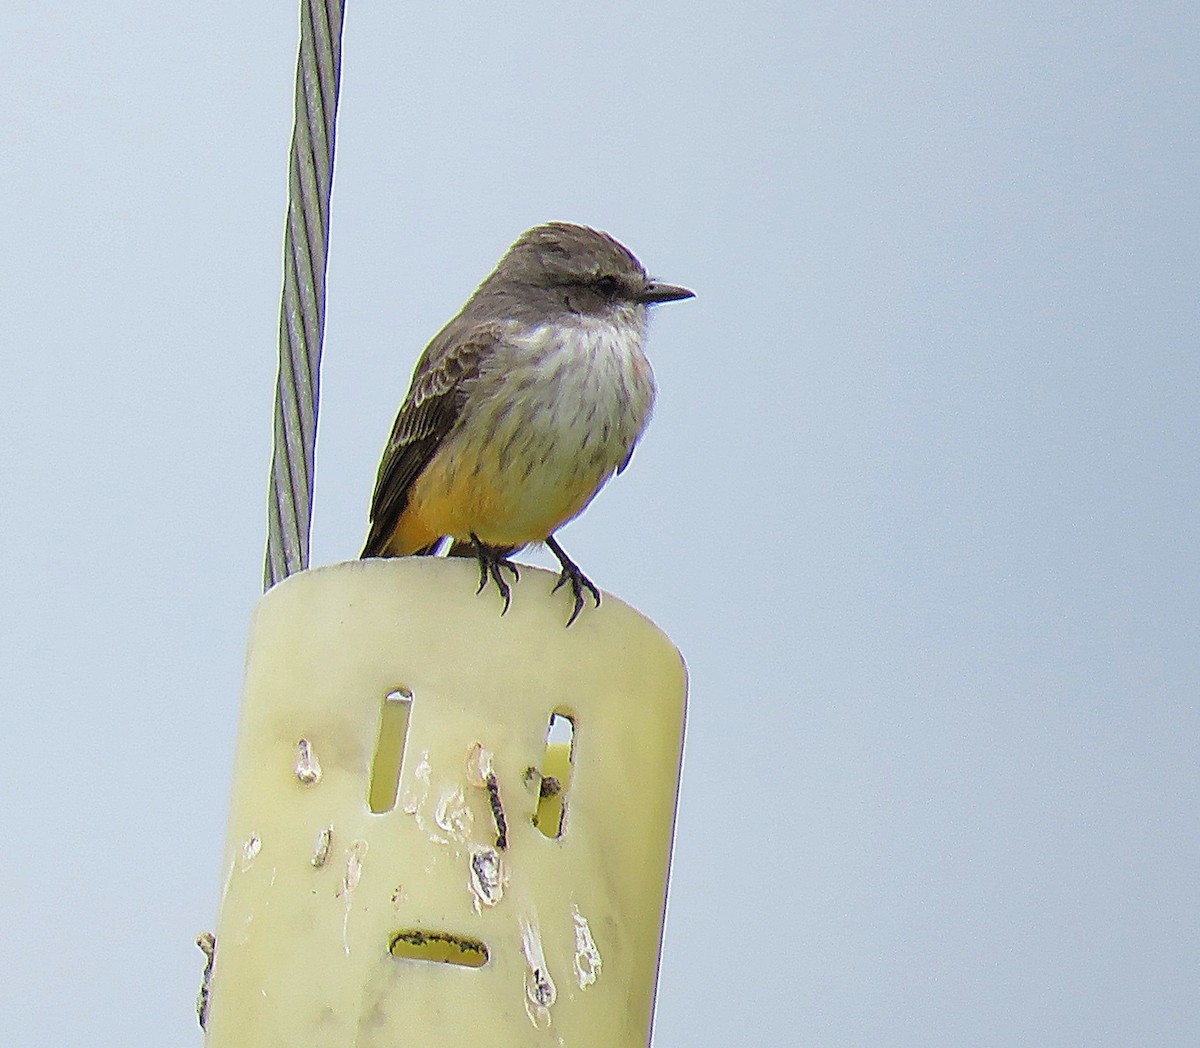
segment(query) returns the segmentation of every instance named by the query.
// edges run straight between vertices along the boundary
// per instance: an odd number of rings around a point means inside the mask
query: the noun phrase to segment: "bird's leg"
[[[490,579],[496,586],[504,601],[503,615],[509,609],[511,598],[510,586],[503,578],[502,568],[508,568],[512,573],[514,582],[519,581],[519,572],[516,565],[508,559],[513,550],[508,548],[494,547],[484,544],[475,534],[471,532],[471,542],[475,556],[480,566],[480,581],[477,594],[482,592]]]
[[[600,607],[601,597],[596,586],[584,575],[580,569],[566,554],[551,534],[546,540],[546,544],[558,559],[562,567],[559,579],[552,592],[556,592],[565,584],[569,584],[574,598],[574,608],[567,622],[568,627],[576,620],[584,604],[584,590],[590,592],[596,607]]]

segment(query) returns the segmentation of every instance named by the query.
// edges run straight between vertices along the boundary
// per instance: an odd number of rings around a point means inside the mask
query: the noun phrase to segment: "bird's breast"
[[[447,535],[474,532],[487,542],[519,544],[540,540],[578,513],[628,457],[650,419],[655,395],[654,375],[643,353],[644,313],[616,322],[577,317],[577,322],[511,330],[478,376],[470,380],[462,415],[423,479],[421,499]]]

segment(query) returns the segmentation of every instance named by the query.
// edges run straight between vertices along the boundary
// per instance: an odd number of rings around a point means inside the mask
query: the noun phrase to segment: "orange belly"
[[[576,516],[588,505],[607,476],[592,470],[550,479],[511,465],[502,470],[494,455],[484,453],[477,458],[468,459],[444,453],[435,457],[412,486],[407,505],[386,547],[388,556],[407,556],[447,536],[467,542],[474,533],[484,544],[505,547],[518,547],[544,540],[559,527]]]

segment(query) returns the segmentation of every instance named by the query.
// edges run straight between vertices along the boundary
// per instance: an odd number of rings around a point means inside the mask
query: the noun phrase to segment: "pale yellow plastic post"
[[[609,595],[566,630],[569,601],[548,572],[523,566],[507,616],[493,587],[477,597],[478,568],[468,560],[418,558],[345,563],[296,574],[268,592],[257,609],[249,649],[207,1028],[207,1048],[439,1048],[443,1046],[641,1048],[649,1044],[680,766],[686,687],[683,661],[668,639],[647,619]],[[548,747],[548,725],[555,714],[574,727],[570,742]]]

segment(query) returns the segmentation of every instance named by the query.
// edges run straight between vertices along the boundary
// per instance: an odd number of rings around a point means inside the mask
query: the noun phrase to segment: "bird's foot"
[[[568,557],[554,538],[551,536],[546,539],[546,544],[558,559],[562,567],[558,581],[551,592],[556,592],[565,585],[569,585],[574,599],[573,610],[566,624],[568,628],[579,615],[585,603],[584,594],[585,590],[591,594],[596,607],[600,607],[601,599],[599,590],[583,573],[577,565]]]
[[[511,601],[511,592],[509,584],[504,579],[502,569],[507,568],[512,574],[514,583],[520,579],[518,568],[508,557],[514,550],[489,546],[483,543],[473,532],[471,538],[472,547],[480,568],[480,580],[477,593],[482,593],[489,580],[493,582],[503,598],[504,604],[501,614],[505,614],[509,609]]]

